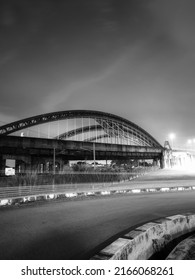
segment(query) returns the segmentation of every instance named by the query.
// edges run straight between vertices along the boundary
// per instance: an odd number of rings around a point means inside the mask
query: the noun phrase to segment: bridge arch
[[[129,145],[163,148],[162,147],[159,142],[147,132],[143,129],[134,123],[126,119],[116,115],[99,111],[87,110],[69,110],[67,111],[61,111],[43,114],[23,119],[4,125],[0,127],[0,136],[7,135],[12,135],[16,132],[22,131],[31,127],[53,122],[74,119],[72,120],[80,119],[81,123],[79,127],[69,127],[69,129],[65,129],[62,133],[58,133],[54,138],[62,140],[70,140],[74,137],[79,137],[77,136],[82,135],[82,141],[95,142],[103,141],[107,141],[106,143],[126,144]],[[88,119],[89,121],[87,125],[82,121]]]

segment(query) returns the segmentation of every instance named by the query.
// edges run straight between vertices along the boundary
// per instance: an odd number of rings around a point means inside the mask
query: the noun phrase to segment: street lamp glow
[[[171,145],[173,149],[173,141],[175,138],[175,134],[174,133],[170,133],[169,135],[170,141],[171,139]]]
[[[175,139],[175,134],[174,133],[170,133],[169,136],[169,137],[171,140]]]
[[[192,140],[190,139],[188,139],[187,143],[190,144],[192,144]]]

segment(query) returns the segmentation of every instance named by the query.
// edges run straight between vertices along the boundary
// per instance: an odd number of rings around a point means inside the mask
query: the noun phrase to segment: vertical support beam
[[[57,139],[59,139],[60,130],[59,123],[59,119],[58,121],[57,125],[58,123],[57,130],[58,128],[57,135]]]
[[[153,159],[153,165],[156,166],[157,166],[158,162],[158,160],[157,159]]]
[[[48,140],[50,137],[50,121],[48,124]]]
[[[96,143],[97,141],[97,120],[95,118],[96,128]]]
[[[120,144],[120,134],[119,127],[119,123],[117,124],[118,134],[118,144]],[[122,143],[122,138],[121,140],[121,145]]]
[[[56,174],[55,170],[56,172],[55,168],[56,162],[55,164],[56,160],[56,153],[55,148],[54,146],[53,153],[53,190],[54,192],[55,184],[55,172]]]
[[[56,171],[55,164],[56,166],[56,153],[55,148],[54,146],[53,153],[53,175],[55,175]]]
[[[88,120],[89,122],[89,135],[88,133],[89,136],[89,140],[91,137],[90,124],[90,116]]]
[[[84,141],[83,128],[83,116],[82,119],[82,141]]]
[[[77,140],[76,129],[76,117],[74,120],[75,135],[75,142]]]
[[[2,157],[4,156],[0,156],[0,175],[5,175],[5,159]]]
[[[109,129],[108,119],[107,121],[106,119],[106,134],[109,135],[108,133]],[[106,137],[107,141],[107,145],[109,142],[109,141],[108,137]]]
[[[113,121],[111,121],[111,144],[113,144],[113,136],[114,138],[113,133]]]
[[[160,158],[160,168],[163,169],[165,168],[165,156],[163,151]]]
[[[96,162],[95,155],[95,142],[93,142],[93,154],[94,168],[95,171],[95,162],[96,164],[95,160]]]
[[[123,141],[124,146],[126,144],[125,142],[126,138],[125,140],[125,135],[124,126],[122,122],[122,126],[123,140]]]
[[[25,173],[31,173],[32,169],[32,157],[33,156],[29,155],[26,161],[25,166]]]

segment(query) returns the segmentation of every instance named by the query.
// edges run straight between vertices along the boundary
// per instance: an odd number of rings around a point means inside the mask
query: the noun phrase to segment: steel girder
[[[88,142],[94,142],[99,139],[108,138],[109,138],[109,135],[105,134],[101,135],[100,135],[96,137],[87,138],[83,141]]]
[[[85,133],[91,131],[102,130],[102,127],[99,125],[90,125],[92,126],[88,126],[80,127],[76,129],[71,130],[61,134],[58,136],[54,138],[57,139],[64,140],[79,134]]]
[[[143,129],[132,122],[116,115],[108,113],[98,111],[84,110],[72,110],[68,111],[62,111],[44,114],[24,119],[7,124],[0,127],[0,135],[8,135],[20,130],[37,125],[56,121],[60,120],[80,118],[90,118],[95,120],[102,128],[106,135],[110,137],[119,137],[128,140],[134,144],[144,146],[157,147],[162,148],[162,146],[147,132]],[[78,128],[77,133],[80,133]]]

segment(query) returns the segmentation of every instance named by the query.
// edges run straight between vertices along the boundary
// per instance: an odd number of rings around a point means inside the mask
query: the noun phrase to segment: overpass
[[[21,170],[30,169],[40,169],[41,165],[43,170],[48,165],[52,166],[54,162],[60,166],[61,171],[68,160],[102,160],[123,159],[152,159],[157,162],[158,160],[163,168],[163,156],[164,148],[150,134],[140,127],[132,122],[116,115],[98,111],[84,110],[71,110],[69,111],[63,111],[44,114],[24,119],[7,124],[0,127],[0,169],[3,171],[9,161],[14,159],[16,168]]]
[[[69,160],[92,160],[94,156],[96,160],[129,159],[153,159],[157,161],[161,156],[162,152],[160,148],[139,146],[135,146],[115,144],[97,143],[77,141],[64,141],[49,139],[44,139],[24,137],[10,136],[0,136],[0,153],[2,156],[2,160],[10,159],[21,160],[27,163],[27,167],[36,170],[38,165],[45,161],[49,161],[53,162],[55,156],[55,162],[60,164],[60,170],[63,170],[63,163]]]
[[[54,162],[59,166],[59,170],[63,171],[63,169],[68,160],[101,160],[124,159],[151,159],[160,164],[161,168],[172,164],[173,152],[167,141],[164,147],[153,137],[143,129],[134,123],[119,116],[104,112],[88,110],[71,110],[69,111],[62,111],[49,113],[35,116],[10,123],[0,127],[0,170],[4,170],[10,160],[15,161],[14,167],[19,170],[40,170],[53,169]]]

